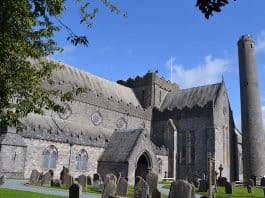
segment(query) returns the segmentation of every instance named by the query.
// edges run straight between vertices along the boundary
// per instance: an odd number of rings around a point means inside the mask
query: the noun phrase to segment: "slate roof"
[[[62,86],[68,87],[69,89],[69,84],[74,85],[76,85],[80,87],[84,87],[90,90],[107,98],[112,98],[117,101],[121,100],[126,103],[130,103],[135,106],[140,106],[140,103],[134,93],[132,89],[127,87],[108,80],[102,78],[84,71],[78,69],[64,64],[64,65],[63,69],[60,69],[54,72],[53,75],[54,80],[57,81],[62,82]]]
[[[5,133],[1,133],[0,136],[0,145],[8,145],[17,146],[26,147],[26,145],[22,138],[19,134],[15,133],[12,133],[9,132]]]
[[[127,162],[131,152],[138,140],[143,130],[144,129],[136,129],[132,131],[118,132],[114,132],[107,147],[101,156],[98,161],[117,162]]]
[[[167,109],[172,110],[175,108],[180,109],[182,109],[186,107],[191,108],[197,105],[201,107],[202,107],[210,101],[214,101],[215,100],[217,96],[222,83],[217,83],[219,84],[215,84],[191,88],[179,90],[173,92],[169,92],[164,99],[160,107],[160,111],[163,111]]]

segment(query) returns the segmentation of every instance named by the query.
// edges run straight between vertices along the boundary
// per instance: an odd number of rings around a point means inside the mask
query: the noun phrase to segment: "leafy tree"
[[[8,126],[15,126],[19,129],[21,129],[20,119],[31,113],[44,114],[44,110],[47,109],[59,112],[65,112],[62,103],[73,99],[75,95],[86,90],[80,87],[76,87],[66,92],[62,93],[58,90],[52,88],[53,81],[52,74],[53,70],[62,68],[63,66],[53,61],[44,58],[62,50],[53,39],[54,33],[62,28],[66,28],[69,34],[67,39],[75,45],[80,44],[87,45],[88,43],[86,36],[80,36],[76,34],[66,25],[60,19],[60,15],[65,11],[66,0],[1,0],[0,3],[0,128],[4,128]],[[90,28],[96,15],[98,8],[93,8],[89,1],[83,0],[75,0],[76,4],[80,7],[80,23],[85,25]],[[101,0],[99,1],[113,12],[121,13],[121,10],[107,0]]]
[[[210,18],[208,17],[213,15],[213,12],[221,12],[221,8],[229,3],[228,0],[197,0],[196,6],[197,6],[207,19],[209,19]]]

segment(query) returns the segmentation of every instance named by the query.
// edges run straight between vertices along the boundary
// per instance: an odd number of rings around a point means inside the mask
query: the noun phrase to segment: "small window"
[[[46,169],[56,169],[56,167],[58,156],[57,150],[54,145],[50,146],[44,150],[43,154],[43,158],[42,167]]]
[[[86,151],[83,149],[77,154],[76,159],[76,169],[79,171],[87,171],[88,156]]]
[[[142,90],[142,99],[143,103],[145,99],[145,92],[146,91]]]

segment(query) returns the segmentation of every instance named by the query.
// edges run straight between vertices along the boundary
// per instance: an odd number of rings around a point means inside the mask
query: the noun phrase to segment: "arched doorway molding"
[[[146,149],[145,151],[140,153],[137,157],[136,163],[135,166],[136,167],[135,172],[135,179],[138,176],[140,176],[145,179],[146,179],[146,175],[148,174],[149,170],[151,170],[153,168],[153,164],[152,159],[150,154]]]

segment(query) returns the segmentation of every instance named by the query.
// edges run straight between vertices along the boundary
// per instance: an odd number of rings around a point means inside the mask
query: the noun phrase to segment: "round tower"
[[[263,127],[262,121],[262,117],[260,97],[259,91],[257,71],[255,53],[255,47],[253,39],[248,35],[244,35],[239,39],[238,44],[239,67],[240,83],[241,107],[242,136],[243,168],[243,176],[245,181],[250,178],[254,179],[254,181],[259,180],[260,177],[265,175],[265,147]]]

